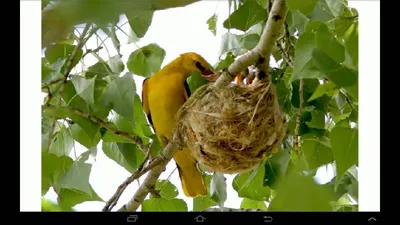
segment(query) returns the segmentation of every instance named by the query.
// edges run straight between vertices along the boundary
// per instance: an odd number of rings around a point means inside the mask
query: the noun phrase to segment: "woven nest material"
[[[222,88],[212,88],[206,85],[198,89],[189,100],[181,109],[178,114],[178,124],[177,128],[180,135],[180,144],[189,148],[193,157],[197,159],[200,164],[210,171],[225,173],[238,173],[248,171],[254,168],[266,158],[278,151],[287,133],[287,122],[286,115],[282,112],[277,100],[275,87],[272,83],[266,82],[259,82],[252,86],[235,85]]]

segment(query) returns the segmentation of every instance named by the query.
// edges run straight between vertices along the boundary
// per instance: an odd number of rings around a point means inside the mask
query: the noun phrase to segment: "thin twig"
[[[176,134],[174,131],[174,136],[170,142],[167,145],[153,161],[144,169],[139,173],[142,173],[146,168],[146,172],[150,170],[146,178],[135,194],[128,203],[121,207],[118,211],[136,211],[139,207],[148,194],[154,187],[158,179],[158,178],[165,169],[166,166],[172,158],[174,154],[177,150],[178,146],[176,142]],[[149,169],[147,168],[153,166]]]
[[[51,86],[52,85],[56,84],[64,80],[64,76],[63,78],[59,78],[51,81],[48,83],[43,85],[42,88],[43,89],[45,89]]]
[[[299,156],[300,151],[299,142],[300,135],[299,137],[300,122],[302,113],[303,105],[303,87],[304,83],[303,79],[300,80],[299,89],[299,105],[298,112],[296,118],[296,122],[294,138],[294,150]]]
[[[282,58],[284,59],[287,64],[291,67],[294,67],[294,62],[292,58],[288,52],[284,50],[280,42],[278,40],[276,44],[278,48],[281,53]]]
[[[67,63],[66,68],[63,75],[64,79],[64,85],[61,86],[60,92],[58,98],[58,103],[56,104],[60,104],[61,102],[62,94],[64,90],[65,86],[65,82],[66,83],[70,73],[73,68],[73,62],[80,48],[81,49],[85,43],[85,41],[87,38],[85,39],[85,37],[88,32],[91,25],[91,24],[87,23],[83,31],[78,40],[77,46],[75,48],[71,54]]]
[[[97,48],[93,49],[87,49],[87,51],[82,55],[82,59],[87,55],[90,53],[94,53],[99,51],[104,48],[102,47],[104,46],[98,46]]]
[[[77,45],[71,54],[68,60],[63,76],[63,82],[61,86],[60,90],[58,94],[57,104],[59,105],[61,104],[62,94],[64,90],[65,86],[65,82],[66,83],[71,70],[72,70],[73,66],[73,62],[77,54],[79,49],[81,49],[84,44],[84,38],[89,30],[91,24],[86,24],[84,30],[80,36]],[[55,118],[52,122],[49,134],[49,138],[48,147],[50,147],[54,130],[56,119]]]
[[[143,169],[149,158],[150,152],[152,151],[148,151],[144,160],[142,163],[134,173],[129,177],[118,187],[116,192],[115,193],[109,200],[104,207],[102,211],[111,211],[112,209],[117,203],[120,197],[128,185],[138,178],[141,178],[139,177],[145,173],[142,172],[146,170]],[[150,167],[150,165],[145,169],[148,171]]]
[[[47,98],[44,104],[45,105],[49,104],[49,103],[51,100],[53,96],[49,87],[46,88],[48,93],[47,96]]]
[[[147,148],[144,144],[140,137],[136,136],[133,136],[126,132],[122,131],[119,130],[109,125],[109,124],[98,118],[82,111],[78,109],[68,107],[64,106],[59,106],[49,105],[47,106],[43,105],[42,108],[43,110],[58,107],[68,111],[77,115],[79,115],[96,123],[102,127],[105,128],[112,133],[126,139],[132,143],[138,146],[144,153],[148,152]]]

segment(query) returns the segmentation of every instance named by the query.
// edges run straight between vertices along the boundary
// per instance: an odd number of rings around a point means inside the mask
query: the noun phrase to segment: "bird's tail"
[[[184,150],[179,150],[175,153],[174,158],[177,164],[179,174],[182,186],[184,192],[187,197],[195,197],[201,195],[207,195],[207,187],[201,172],[198,168],[194,160],[189,153],[189,149],[182,149]]]

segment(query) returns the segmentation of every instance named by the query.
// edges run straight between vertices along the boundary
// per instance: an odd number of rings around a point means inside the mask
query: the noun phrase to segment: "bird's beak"
[[[208,69],[203,72],[201,73],[206,76],[211,75],[214,73],[209,69]]]
[[[201,73],[202,77],[203,77],[210,82],[215,82],[218,78],[220,74],[219,73],[215,73],[208,69],[209,70],[206,70]]]

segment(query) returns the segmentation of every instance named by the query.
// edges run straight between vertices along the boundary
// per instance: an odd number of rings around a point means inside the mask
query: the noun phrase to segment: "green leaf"
[[[292,83],[294,80],[301,79],[314,78],[318,78],[324,76],[317,70],[316,70],[312,60],[312,50],[316,47],[315,38],[315,34],[306,32],[300,35],[298,40],[297,40],[295,49],[296,49],[294,60],[295,65],[294,68],[293,73],[290,79]]]
[[[50,0],[44,0],[40,1],[42,2],[41,6],[42,10],[50,3]],[[43,200],[42,198],[42,202],[43,204]]]
[[[51,124],[53,120],[49,118],[43,117],[42,118],[42,151],[44,151],[48,152],[49,144],[50,132]],[[63,125],[61,122],[57,121],[55,121],[55,124],[53,134],[56,134]],[[42,113],[43,115],[45,114],[43,113]]]
[[[288,11],[286,18],[286,20],[288,24],[290,34],[292,34],[293,35],[297,30],[299,35],[303,33],[305,29],[305,25],[309,22],[309,19],[303,14],[298,11]]]
[[[133,144],[129,143],[117,143],[103,142],[102,147],[103,151],[107,157],[108,157],[119,164],[121,166],[125,168],[128,172],[132,173],[136,172],[135,171],[140,165],[144,159],[145,156],[144,153]]]
[[[278,183],[280,183],[283,179],[287,171],[290,160],[290,153],[288,149],[284,149],[274,154],[271,158],[266,161],[264,165],[265,169],[264,178],[264,185],[268,186],[272,188]]]
[[[214,173],[212,179],[211,178],[210,191],[211,199],[215,201],[220,207],[223,207],[224,203],[225,202],[227,198],[226,183],[226,179],[223,174],[219,173]]]
[[[269,187],[263,186],[265,170],[264,166],[260,166],[260,167],[250,172],[245,172],[237,175],[233,180],[232,185],[234,189],[238,194],[239,197],[245,197],[254,200],[263,201],[267,201],[270,195],[271,190]]]
[[[173,199],[178,196],[179,193],[175,185],[174,185],[168,180],[158,180],[156,184],[155,189],[157,191],[159,191],[160,196],[165,199]]]
[[[42,115],[48,118],[61,119],[63,119],[68,117],[72,114],[71,113],[67,108],[59,106],[53,106],[49,107],[45,107],[42,112]]]
[[[217,24],[218,15],[214,13],[207,21],[206,23],[208,24],[208,29],[212,32],[215,37],[216,33],[216,22]]]
[[[85,112],[89,112],[88,108],[89,108],[88,104],[78,95],[73,84],[71,80],[68,80],[67,83],[64,84],[64,90],[62,94],[62,97],[67,106],[70,106],[81,110]]]
[[[95,157],[96,157],[97,153],[97,147],[93,147],[84,152],[79,156],[78,157],[79,160],[82,161],[86,161],[88,160],[90,156]]]
[[[128,120],[118,114],[115,114],[113,118],[112,117],[112,121],[116,126],[116,128],[120,131],[126,132],[130,134],[134,134],[134,125]]]
[[[77,94],[89,104],[94,104],[94,94],[95,78],[90,79],[86,79],[80,76],[76,75],[72,76],[71,75],[71,80],[77,92]]]
[[[44,212],[55,212],[68,211],[72,211],[72,209],[70,208],[63,208],[58,205],[59,204],[54,204],[54,203],[48,200],[43,197],[42,196],[41,207],[41,211]]]
[[[160,198],[151,198],[142,202],[142,211],[145,212],[154,212],[152,211],[161,212],[177,212],[188,211],[187,206],[185,201],[181,199],[169,199],[171,200]]]
[[[248,50],[252,50],[258,43],[260,39],[260,35],[256,34],[252,33],[254,34],[249,34],[244,36],[241,40],[242,44],[242,46]]]
[[[315,91],[316,89],[319,85],[319,83],[317,79],[304,79],[303,82],[303,94],[304,106],[310,106],[315,104],[315,101],[307,102],[306,100],[310,98]],[[300,84],[299,80],[297,80],[292,83],[292,95],[291,102],[294,107],[298,108],[299,106],[299,84]]]
[[[153,15],[154,11],[150,10],[145,10],[147,11],[134,11],[130,13],[125,14],[128,20],[130,26],[132,30],[138,38],[143,38],[146,33],[152,22]]]
[[[100,125],[96,123],[81,116],[73,114],[70,117],[75,123],[79,125],[80,128],[85,132],[88,139],[92,144],[97,144],[98,142],[99,136],[100,134],[99,133]]]
[[[336,84],[343,87],[348,87],[356,84],[357,82],[357,72],[348,68],[337,63],[330,57],[322,51],[318,49],[314,49],[312,52],[313,61],[316,66],[321,72],[325,73],[328,78],[329,79]]]
[[[91,192],[87,193],[79,190],[62,188],[59,193],[58,201],[60,205],[60,206],[65,207],[69,207],[69,208],[81,203],[85,202],[94,201],[104,202],[104,200],[100,197],[98,195],[94,190],[91,185],[89,187]]]
[[[350,115],[352,113],[345,113],[343,114],[342,114],[338,116],[337,116],[334,118],[334,122],[337,123],[340,121],[347,119]]]
[[[334,17],[337,17],[341,15],[345,7],[346,7],[345,2],[346,1],[346,5],[347,4],[347,0],[341,0],[338,1],[334,0],[325,0],[331,12]]]
[[[311,113],[312,118],[311,121],[305,123],[311,128],[325,129],[325,113],[321,111],[317,110],[315,110],[311,111]]]
[[[123,137],[110,132],[111,131],[105,130],[103,134],[102,139],[103,143],[106,142],[115,142],[126,143],[130,143],[132,142]],[[101,133],[101,128],[100,131]],[[113,127],[115,127],[114,125]]]
[[[82,0],[78,1],[63,1],[59,2],[50,10],[46,10],[43,12],[42,27],[42,46],[46,47],[50,44],[59,40],[65,37],[75,25],[85,23],[106,24],[110,22],[118,21],[119,15],[126,13],[131,13],[135,11],[139,12],[151,10],[161,10],[170,8],[181,7],[197,2],[199,0],[188,0],[166,1],[153,0],[145,1],[117,1],[117,2],[106,0],[98,0],[94,1],[90,0]]]
[[[307,14],[313,12],[314,8],[315,8],[316,2],[312,0],[300,0],[302,1],[294,0],[287,0],[287,6],[291,11],[295,11],[297,10],[304,14]]]
[[[343,87],[343,88],[349,96],[351,96],[354,100],[356,103],[358,100],[358,80],[357,83],[351,86]]]
[[[334,17],[331,10],[328,5],[327,6],[326,0],[314,0],[317,2],[313,12],[306,15],[311,20],[323,22],[327,22],[333,19]]]
[[[330,82],[326,82],[328,83],[324,83],[321,85],[317,86],[316,90],[314,92],[311,97],[307,100],[309,102],[321,97],[324,95],[329,96],[327,97],[332,97],[333,95],[337,93],[337,87],[334,83]]]
[[[80,161],[74,161],[70,168],[69,169],[66,173],[64,173],[59,182],[58,188],[68,189],[72,189],[81,191],[91,195],[91,188],[89,182],[89,178],[92,166],[91,164],[85,163],[84,161],[78,160]]]
[[[41,159],[41,164],[42,162],[41,168],[42,192],[42,196],[46,194],[50,187],[53,185],[55,186],[58,185],[59,180],[64,173],[69,169],[73,162],[73,160],[69,157],[64,155],[59,157],[54,154],[53,154],[46,152],[42,152]]]
[[[310,126],[309,128],[306,123],[312,120],[312,116],[310,112],[308,111],[303,111],[303,112],[300,119],[300,124],[299,135],[302,136],[311,132]],[[295,123],[296,123],[294,119],[293,119],[291,120],[290,120],[288,125],[289,129],[290,135],[294,135]]]
[[[101,136],[98,128],[96,135],[92,138],[77,124],[72,124],[74,125],[70,126],[71,133],[73,138],[82,145],[89,149],[97,146],[97,145],[101,139]]]
[[[158,156],[158,155],[163,149],[162,145],[161,144],[156,135],[152,135],[154,136],[151,136],[151,138],[153,141],[151,144],[150,148],[151,154],[151,155],[153,158]]]
[[[338,212],[356,212],[360,211],[358,209],[358,205],[341,205],[340,207],[339,205],[335,211]]]
[[[74,140],[71,135],[69,130],[64,125],[56,134],[51,144],[48,152],[54,154],[59,157],[64,155],[68,156],[70,153],[72,149],[74,142]]]
[[[134,128],[135,134],[141,137],[149,137],[153,135],[153,133],[150,128],[150,126],[147,121],[146,117],[144,113],[141,100],[138,94],[136,94],[134,100],[134,119],[135,123],[134,124]],[[143,141],[145,142],[146,145],[147,143],[147,141]]]
[[[120,55],[120,46],[121,48],[120,42],[117,35],[116,36],[116,31],[117,21],[112,21],[111,24],[111,26],[106,26],[100,25],[101,30],[110,37],[111,40],[118,54]]]
[[[220,71],[224,69],[229,67],[231,63],[232,65],[233,61],[234,63],[235,57],[232,53],[233,52],[228,52],[225,57],[225,59],[221,60],[218,64],[215,69],[216,71]]]
[[[140,38],[137,37],[134,31],[130,29],[129,31],[127,44],[135,43],[140,41]]]
[[[188,76],[187,80],[189,87],[191,93],[193,93],[200,87],[208,83],[208,81],[203,77],[202,77],[200,73],[196,71],[193,71],[189,77]]]
[[[290,97],[291,91],[290,89],[286,87],[286,85],[284,81],[281,81],[276,84],[276,90],[279,104],[281,107],[282,105],[286,113],[290,112],[291,106],[291,101]]]
[[[108,85],[107,88],[102,97],[102,101],[104,106],[112,109],[116,112],[132,122],[134,122],[134,108],[133,110],[134,99],[136,92],[136,87],[134,79],[132,74],[128,72],[122,77],[117,78]]]
[[[330,136],[332,147],[333,153],[336,163],[336,173],[337,177],[336,184],[336,188],[339,183],[345,172],[352,166],[358,163],[358,128],[334,127],[331,132]]]
[[[154,43],[140,48],[134,51],[129,57],[127,63],[127,67],[129,71],[140,76],[147,77],[151,76],[151,75],[159,70],[164,59],[166,54],[165,50],[158,45]]]
[[[46,58],[51,64],[56,62],[60,59],[68,58],[69,59],[77,46],[76,45],[62,44],[56,44],[50,46],[46,48],[45,55]],[[80,60],[83,54],[83,53],[82,49],[78,49],[71,64],[71,68],[73,68]],[[64,73],[64,70],[62,70],[62,73]]]
[[[338,63],[340,63],[344,61],[345,57],[345,50],[344,46],[340,43],[338,41],[335,37],[329,30],[327,26],[322,24],[319,27],[316,31],[315,39],[318,48]]]
[[[224,55],[225,53],[229,52],[234,55],[238,55],[238,54],[242,48],[242,46],[240,43],[238,36],[229,32],[228,32],[221,36],[221,43],[220,47],[219,54],[220,57]]]
[[[266,206],[265,202],[261,201],[256,201],[251,199],[245,198],[243,198],[243,199],[240,206],[241,209],[258,209],[266,211],[268,210]]]
[[[358,47],[359,47],[358,40],[359,39],[358,34],[358,23],[353,23],[346,31],[344,37],[344,44],[346,48],[346,58],[344,63],[347,65],[351,66],[351,68],[358,69],[358,56],[359,52]]]
[[[331,193],[323,187],[319,185],[314,181],[312,176],[308,176],[300,175],[297,173],[292,173],[286,176],[286,178],[282,184],[276,189],[277,195],[276,197],[272,199],[271,203],[269,206],[268,211],[281,211],[283,212],[288,211],[305,212],[309,211],[316,212],[328,211],[332,211],[332,207],[330,206],[329,202],[332,198]]]
[[[111,57],[110,57],[108,61],[108,65],[110,68],[112,72],[117,74],[123,72],[125,68],[125,66],[121,59],[122,58],[118,55],[116,55]]]
[[[334,200],[336,200],[340,199],[343,195],[348,194],[349,194],[356,199],[358,198],[358,184],[357,180],[351,178],[351,176],[346,173],[341,180],[338,185],[336,189],[335,191],[335,189],[336,177],[332,178],[330,182],[325,183],[323,186],[328,190],[333,193],[334,197],[335,197]]]
[[[42,64],[42,83],[45,84],[49,83],[52,81],[54,81],[60,79],[64,77],[62,73],[61,72],[62,67],[65,63],[67,59],[65,58],[60,58],[55,62],[47,66]]]
[[[267,19],[267,13],[265,9],[255,1],[246,1],[223,22],[223,27],[227,29],[233,29],[231,28],[237,29],[244,32],[246,31],[252,26],[258,23],[263,20]]]
[[[88,68],[88,69],[85,73],[85,78],[90,79],[96,77],[96,79],[100,79],[112,74],[112,71],[109,65],[105,62],[100,62],[100,61],[96,63]]]
[[[262,21],[250,27],[250,29],[245,33],[248,34],[259,34],[257,35],[261,36],[264,28],[266,24],[266,21]]]
[[[301,147],[310,170],[311,169],[315,169],[323,165],[333,162],[334,158],[333,159],[332,149],[321,143],[321,142],[314,139],[307,139],[302,141]]]
[[[216,206],[217,204],[212,198],[211,200],[210,192],[208,192],[207,195],[203,196],[198,196],[194,198],[193,199],[193,211],[197,212],[202,211],[213,206]],[[210,189],[210,185],[212,176],[208,175],[207,174],[204,178],[206,184],[208,188],[208,190]]]

